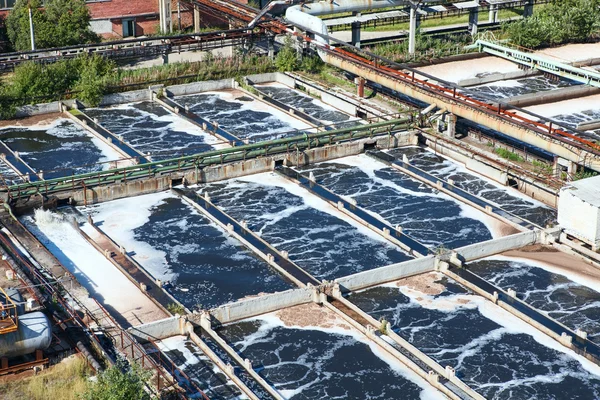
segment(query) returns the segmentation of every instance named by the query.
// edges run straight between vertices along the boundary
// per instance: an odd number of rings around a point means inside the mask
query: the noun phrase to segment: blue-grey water
[[[101,144],[99,140],[94,138],[86,131],[68,120],[61,119],[49,127],[35,127],[29,128],[13,127],[0,129],[0,139],[12,150],[18,152],[24,161],[37,172],[43,171],[44,178],[48,179],[108,169],[112,164],[108,162],[119,158],[116,153],[106,149],[107,145]]]
[[[331,208],[319,202],[314,203],[315,199],[311,195],[291,193],[276,184],[281,183],[295,188],[294,184],[272,174],[260,174],[251,182],[235,180],[216,183],[202,187],[202,192],[208,192],[213,203],[222,208],[230,215],[239,221],[246,220],[249,228],[279,250],[289,251],[289,258],[318,279],[331,279],[406,260],[411,258],[395,246],[378,237],[365,228],[357,228],[344,219],[323,210]]]
[[[225,374],[221,372],[218,368],[200,349],[195,343],[188,338],[181,336],[176,336],[160,341],[159,346],[163,353],[201,390],[212,400],[229,400],[241,398],[246,398],[235,384],[229,380]],[[179,375],[177,379],[184,380],[185,376]],[[194,398],[201,399],[200,395]]]
[[[164,258],[160,263],[161,272],[167,271],[171,278],[167,288],[172,295],[190,309],[210,309],[241,298],[265,292],[270,293],[289,289],[293,286],[284,280],[278,273],[201,214],[178,198],[169,196],[151,207],[149,219],[129,233],[134,240],[164,253]],[[104,221],[102,216],[110,205],[106,203],[84,208],[85,212],[94,216],[94,222],[110,236],[114,238],[118,233],[113,229],[124,229],[120,227],[112,227]],[[133,256],[146,270],[152,270],[157,263],[139,249]]]
[[[221,128],[243,140],[246,139],[252,142],[302,134],[308,126],[283,113],[240,92],[232,91],[225,91],[218,93],[207,93],[177,97],[176,101],[184,106],[188,106],[191,111],[213,123],[218,123]]]
[[[405,154],[411,164],[433,175],[445,180],[452,179],[456,186],[472,194],[476,195],[496,204],[506,210],[518,216],[544,227],[548,224],[556,220],[556,211],[540,203],[527,198],[506,188],[501,187],[471,173],[459,168],[457,164],[422,148],[416,147],[408,147],[390,150],[389,153],[400,159]]]
[[[513,289],[517,292],[518,297],[539,310],[544,311],[550,316],[573,330],[581,329],[588,333],[588,338],[597,343],[600,343],[600,293],[586,286],[574,282],[563,275],[547,271],[534,263],[523,260],[503,260],[491,259],[469,263],[469,269],[473,272],[505,290]]]
[[[260,320],[242,322],[227,326],[219,330],[219,334],[235,347],[241,356],[253,360],[253,366],[256,371],[288,399],[298,400],[319,399],[421,399],[422,388],[385,362],[374,353],[369,346],[353,337],[342,333],[328,332],[309,327],[300,329],[287,327]]]
[[[521,78],[514,80],[501,81],[468,88],[471,92],[484,95],[488,98],[496,100],[505,100],[512,97],[558,89],[572,86],[579,85],[577,82],[562,78],[557,81],[552,80],[545,76],[541,75],[539,76]]]
[[[177,117],[161,106],[153,102],[148,101],[120,106],[105,108],[86,109],[85,111],[91,118],[97,118],[99,123],[113,133],[122,137],[124,141],[143,154],[150,154],[153,160],[158,160],[199,153],[214,149],[213,145],[218,140],[199,128]]]
[[[348,115],[342,112],[324,104],[310,96],[290,88],[279,86],[262,85],[256,87],[261,91],[267,94],[276,100],[293,107],[297,110],[302,110],[307,114],[320,121],[324,124],[333,126],[337,128],[342,128],[354,126],[360,123],[356,118],[352,118]]]
[[[579,360],[544,344],[548,343],[561,347],[548,338],[542,343],[526,331],[533,331],[536,336],[543,336],[532,328],[520,329],[524,323],[507,321],[489,301],[470,294],[452,281],[439,277],[437,284],[443,288],[428,294],[417,291],[408,296],[400,288],[390,286],[374,288],[349,296],[349,300],[374,317],[390,321],[392,330],[444,366],[448,365],[454,367],[457,376],[472,388],[490,400],[511,399],[535,400],[560,399],[597,399],[600,394],[600,376],[594,375],[584,368]]]
[[[15,171],[7,165],[4,161],[0,160],[0,186],[8,186],[23,183],[23,178]]]
[[[376,213],[394,225],[400,225],[404,232],[426,245],[434,247],[442,245],[448,248],[455,248],[490,239],[492,235],[484,223],[472,217],[479,214],[467,206],[441,194],[436,190],[402,173],[366,156],[362,155],[357,157],[350,157],[341,161],[333,161],[305,167],[300,170],[307,174],[312,172],[318,182],[339,195],[350,197],[356,200],[358,205]]]
[[[588,122],[600,120],[600,106],[595,105],[594,108],[589,109],[578,112],[561,114],[553,116],[552,115],[552,119],[561,122],[565,125],[571,128],[576,128],[578,124]],[[587,131],[595,140],[600,140],[600,129],[593,130]]]

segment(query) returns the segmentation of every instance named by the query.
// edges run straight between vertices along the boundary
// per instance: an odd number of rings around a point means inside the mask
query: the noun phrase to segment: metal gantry
[[[588,85],[600,88],[600,72],[590,69],[580,68],[545,57],[501,44],[483,40],[477,40],[476,43],[480,52],[485,52],[492,55],[500,57],[526,67],[573,80]]]

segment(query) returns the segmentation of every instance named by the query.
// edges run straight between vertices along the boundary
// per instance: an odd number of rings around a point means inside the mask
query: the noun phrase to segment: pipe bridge
[[[91,44],[61,47],[22,52],[7,53],[0,55],[0,73],[12,71],[19,64],[30,61],[41,63],[52,63],[67,58],[73,58],[83,54],[89,54],[94,53],[112,59],[120,59],[163,56],[167,54],[195,51],[206,51],[221,48],[241,45],[251,42],[258,42],[266,36],[265,32],[261,30],[251,31],[244,29],[231,29],[233,30],[218,31],[170,36],[129,39]]]
[[[383,135],[389,135],[409,127],[411,119],[405,118],[357,126],[341,129],[301,135],[240,146],[210,151],[198,154],[108,170],[40,181],[24,183],[0,188],[0,200],[10,203],[21,199],[25,200],[37,195],[47,196],[83,187],[87,189],[113,183],[147,179],[171,174],[181,180],[182,173],[186,171],[196,171],[196,177],[204,167],[256,158],[302,151],[317,147],[321,147],[363,138],[370,138]]]
[[[524,51],[484,40],[477,40],[475,44],[479,49],[480,52],[485,52],[495,56],[500,57],[526,67],[573,80],[588,85],[600,88],[600,73],[594,70],[581,68],[577,67]]]

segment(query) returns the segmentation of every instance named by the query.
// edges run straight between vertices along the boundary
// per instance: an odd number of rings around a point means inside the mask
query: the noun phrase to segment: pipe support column
[[[414,54],[416,49],[416,40],[417,22],[418,14],[417,16],[417,11],[415,8],[411,7],[410,12],[409,35],[409,54]]]
[[[351,43],[352,45],[358,48],[360,48],[361,25],[360,21],[354,21],[351,25],[351,34],[352,32]],[[362,16],[360,12],[353,12],[353,16],[358,17]]]
[[[197,5],[194,5],[193,17],[194,23],[194,31],[195,33],[199,33],[201,28],[200,29],[201,23],[201,16],[199,8]]]

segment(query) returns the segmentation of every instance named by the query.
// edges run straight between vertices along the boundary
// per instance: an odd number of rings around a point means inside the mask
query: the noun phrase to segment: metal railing
[[[37,182],[28,182],[0,189],[0,193],[5,192],[8,200],[24,198],[38,194],[46,195],[63,191],[87,188],[117,182],[123,183],[131,180],[162,176],[196,169],[196,172],[203,167],[254,158],[298,151],[373,136],[388,134],[407,128],[411,120],[406,118],[357,126],[353,127],[296,136],[206,152],[198,154],[132,166],[71,176],[63,178],[58,178]]]

